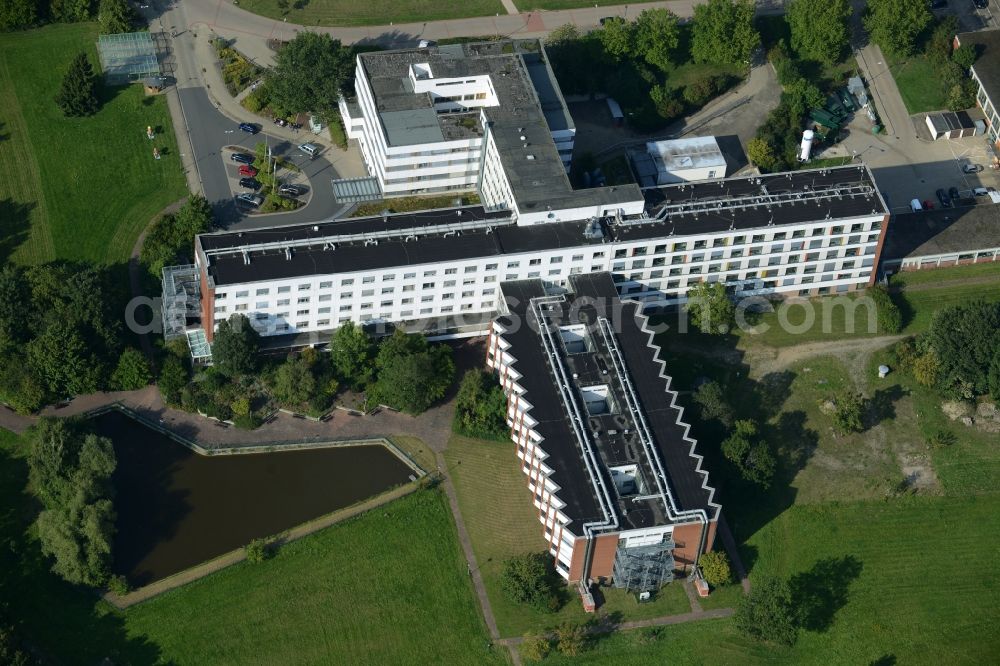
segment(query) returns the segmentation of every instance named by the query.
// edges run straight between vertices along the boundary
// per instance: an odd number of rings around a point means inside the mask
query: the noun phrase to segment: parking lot
[[[263,189],[257,178],[257,169],[250,165],[234,160],[234,155],[242,155],[253,156],[253,151],[243,146],[228,146],[221,153],[228,184],[236,205],[243,213],[258,216],[270,214],[257,211],[257,206],[245,199],[247,195],[261,196]],[[296,148],[294,153],[283,155],[275,152],[273,156],[287,160],[299,169],[278,168],[275,175],[281,184],[291,186],[300,193],[296,195],[290,192],[284,196],[298,200],[302,203],[297,210],[302,210],[311,200],[313,191],[299,163],[305,164],[311,161],[311,157],[304,154]]]

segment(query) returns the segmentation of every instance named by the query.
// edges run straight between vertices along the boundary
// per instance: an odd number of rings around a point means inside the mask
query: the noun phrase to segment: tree
[[[30,414],[41,408],[45,403],[47,396],[44,384],[35,371],[30,365],[23,363],[20,358],[15,357],[8,359],[0,359],[0,397],[16,411],[21,414]]]
[[[634,36],[634,24],[626,21],[620,17],[612,17],[605,21],[598,33],[601,42],[606,53],[618,60],[622,60],[631,56],[635,47]]]
[[[768,444],[759,436],[757,424],[749,420],[737,420],[734,425],[732,432],[721,444],[723,455],[738,468],[743,478],[764,488],[768,487],[774,473],[776,462]]]
[[[870,0],[864,20],[864,25],[872,41],[879,45],[889,55],[907,56],[914,52],[918,36],[929,26],[933,19],[925,0]]]
[[[962,68],[963,71],[966,75],[977,59],[977,51],[974,45],[967,44],[960,46],[952,52],[951,57],[954,62]]]
[[[98,11],[98,19],[102,34],[114,34],[131,32],[136,18],[135,12],[127,0],[100,0]]]
[[[727,293],[724,285],[719,282],[701,282],[688,292],[688,300],[685,308],[692,322],[701,332],[706,334],[727,333],[733,325],[735,313],[735,308]]]
[[[277,6],[281,11],[283,15],[287,14],[289,6],[289,0],[277,0]]]
[[[1000,349],[1000,304],[974,301],[944,308],[936,312],[926,336],[927,343],[939,362],[938,385],[947,391],[952,391],[963,384],[970,386],[975,394],[982,395],[988,392],[988,370]]]
[[[214,219],[211,206],[203,196],[192,194],[177,213],[164,215],[154,222],[144,240],[140,257],[141,261],[155,277],[160,278],[163,267],[179,263],[184,258],[193,256],[193,246],[195,236],[210,230],[214,223]]]
[[[733,410],[726,400],[722,387],[718,382],[710,381],[703,384],[696,389],[693,397],[695,402],[699,407],[700,418],[704,421],[716,420],[727,429],[732,427],[734,416]]]
[[[698,565],[706,581],[711,587],[719,587],[728,584],[732,581],[732,573],[729,561],[725,553],[718,551],[710,551],[702,555],[698,560]]]
[[[95,359],[79,331],[69,322],[52,324],[27,345],[27,359],[48,392],[60,398],[80,394],[95,392],[99,388],[102,364]]]
[[[117,390],[129,391],[143,388],[149,384],[152,379],[152,375],[147,360],[143,354],[134,348],[126,348],[122,353],[118,363],[111,377],[111,386]]]
[[[81,52],[73,60],[62,82],[61,89],[55,100],[66,117],[80,117],[93,115],[98,110],[98,102],[96,94],[96,80],[92,66],[86,53]]]
[[[814,60],[831,64],[840,61],[849,44],[849,19],[853,11],[848,0],[793,0],[787,8],[787,18],[791,34],[791,46],[800,58]]]
[[[29,433],[31,448],[28,459],[32,489],[44,507],[38,518],[38,533],[43,553],[54,558],[53,571],[69,582],[97,586],[101,585],[107,580],[114,529],[115,512],[110,498],[112,494],[110,480],[117,463],[112,443],[109,439],[82,432],[63,421],[44,419]]]
[[[772,172],[776,170],[777,164],[777,160],[774,149],[772,145],[760,138],[753,138],[747,144],[747,156],[752,164],[757,166],[764,172]]]
[[[844,391],[833,399],[835,407],[833,417],[835,429],[842,435],[864,431],[863,417],[865,408],[865,401],[860,394],[850,391]]]
[[[165,402],[169,405],[175,406],[181,403],[181,392],[188,383],[188,372],[181,360],[173,355],[164,358],[157,384]]]
[[[454,364],[450,347],[443,345],[430,346],[422,335],[408,335],[398,328],[394,334],[382,342],[376,360],[378,371],[373,393],[379,401],[408,413],[415,414],[423,412],[432,404],[443,397],[454,380]]]
[[[504,561],[501,577],[501,588],[505,596],[512,602],[529,605],[543,611],[550,612],[557,610],[560,603],[558,593],[553,582],[554,571],[550,555],[542,552],[519,554]]]
[[[507,436],[509,430],[505,420],[507,403],[505,393],[492,373],[474,369],[467,371],[462,380],[457,394],[454,426],[457,433],[472,437],[498,438]]]
[[[977,89],[975,83],[970,79],[963,79],[954,84],[949,91],[947,102],[948,109],[954,112],[962,111],[976,106],[976,99]]]
[[[276,63],[269,81],[273,104],[290,112],[316,112],[320,114],[335,114],[342,88],[350,79],[354,65],[353,53],[351,49],[342,45],[339,40],[333,40],[329,35],[303,31],[279,50],[275,58]]]
[[[755,582],[749,593],[741,598],[733,617],[734,625],[739,632],[745,636],[760,641],[766,641],[788,646],[793,645],[797,637],[797,629],[788,586],[785,581],[773,578],[764,578]]]
[[[998,349],[991,362],[987,375],[987,385],[989,394],[994,401],[1000,402],[1000,349]]]
[[[28,333],[24,325],[23,316],[29,307],[29,291],[26,287],[23,271],[18,267],[8,264],[0,270],[0,352],[16,347],[27,339]]]
[[[650,64],[664,71],[672,69],[674,65],[674,53],[678,46],[680,33],[678,17],[667,9],[647,9],[640,13],[635,22],[632,37],[634,44],[632,48],[635,55],[644,59]]]
[[[298,407],[308,402],[316,389],[316,380],[307,362],[300,357],[290,356],[277,370],[274,377],[272,388],[272,392],[279,402],[287,406]]]
[[[374,348],[371,339],[361,326],[349,321],[341,325],[334,331],[329,346],[332,363],[341,378],[355,387],[362,387],[372,380],[374,369]]]
[[[567,23],[552,30],[545,39],[546,46],[553,47],[558,47],[569,43],[579,39],[580,35],[579,31],[573,23]]]
[[[754,17],[755,7],[752,0],[710,0],[704,4],[699,4],[694,7],[691,53],[695,61],[737,65],[748,65],[753,52],[760,46],[760,36],[754,26]]]
[[[38,12],[38,0],[0,0],[0,31],[5,32],[31,27],[37,22]]]
[[[257,367],[260,342],[260,335],[250,324],[249,320],[242,314],[232,314],[228,320],[224,320],[219,323],[212,345],[212,353],[214,364],[222,372],[232,377],[254,373]]]

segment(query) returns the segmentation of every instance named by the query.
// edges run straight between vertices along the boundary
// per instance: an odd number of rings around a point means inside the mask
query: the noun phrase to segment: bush
[[[521,647],[521,652],[522,656],[531,661],[541,661],[545,659],[551,651],[551,640],[546,636],[538,634],[529,634],[524,637]]]
[[[929,447],[933,449],[938,449],[950,447],[957,442],[957,437],[951,431],[940,429],[930,434],[926,440]]]
[[[833,417],[835,429],[842,435],[860,432],[864,429],[863,418],[865,402],[862,396],[854,392],[846,391],[833,399],[835,406]]]
[[[565,622],[556,629],[556,643],[557,649],[563,656],[577,656],[584,651],[586,644],[586,632],[583,626],[569,622]]]
[[[779,579],[767,578],[756,581],[749,593],[741,598],[733,618],[734,625],[738,631],[746,637],[761,641],[767,641],[789,646],[795,643],[797,630],[787,583]]]
[[[867,290],[867,294],[875,304],[878,330],[879,334],[887,334],[891,335],[898,334],[902,328],[902,315],[885,286],[877,285]]]
[[[937,383],[940,369],[940,363],[935,353],[931,350],[915,358],[912,364],[912,373],[915,380],[921,385],[927,387],[932,387]]]
[[[264,562],[269,556],[269,542],[265,539],[258,538],[250,541],[245,547],[245,553],[247,561],[252,564],[258,564]]]
[[[507,397],[493,373],[472,369],[465,374],[460,384],[456,399],[453,429],[456,433],[470,437],[488,439],[504,439],[510,434],[506,422]]]
[[[711,587],[718,587],[731,583],[733,577],[729,562],[725,553],[718,551],[711,551],[703,554],[698,561],[698,565],[706,581]]]
[[[717,76],[707,76],[692,83],[685,87],[682,94],[684,101],[693,106],[701,107],[710,100],[726,90],[731,84],[732,79],[725,75],[719,75]]]
[[[168,356],[163,362],[158,380],[158,387],[164,400],[168,405],[177,406],[181,404],[181,393],[188,382],[188,372],[181,360],[174,356]]]
[[[148,385],[152,378],[148,363],[144,355],[134,348],[126,348],[122,353],[116,368],[111,377],[111,387],[117,390],[128,391],[141,389]]]
[[[119,597],[124,596],[130,592],[131,588],[126,578],[121,575],[113,575],[108,580],[108,587],[111,592]]]
[[[252,430],[261,426],[263,422],[261,418],[255,414],[251,413],[246,415],[239,415],[234,417],[233,421],[235,426],[238,428],[246,430]]]

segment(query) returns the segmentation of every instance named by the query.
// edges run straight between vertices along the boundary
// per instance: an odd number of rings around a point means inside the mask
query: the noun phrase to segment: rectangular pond
[[[124,575],[134,587],[145,585],[242,546],[254,538],[270,536],[307,521],[352,504],[409,481],[414,471],[384,446],[366,445],[204,457],[116,410],[91,418],[92,430],[111,439],[119,462],[113,480],[116,491],[117,531],[113,547],[113,572]]]

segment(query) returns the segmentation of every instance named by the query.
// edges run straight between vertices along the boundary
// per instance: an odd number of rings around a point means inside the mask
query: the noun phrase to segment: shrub
[[[929,447],[936,449],[946,448],[951,446],[957,442],[957,437],[950,431],[942,429],[935,431],[928,436],[926,441]]]
[[[846,391],[833,399],[835,406],[833,417],[835,429],[841,434],[845,434],[860,432],[864,429],[863,418],[865,403],[863,397],[858,393]]]
[[[521,654],[527,659],[531,661],[542,661],[547,657],[551,650],[551,641],[547,636],[538,634],[529,634],[524,637],[521,647]]]
[[[246,430],[252,430],[262,426],[262,420],[258,415],[251,413],[246,415],[239,415],[233,418],[234,425],[238,428]]]
[[[653,627],[647,627],[640,630],[637,635],[638,643],[641,645],[651,645],[656,643],[663,637],[664,632],[662,627],[655,626]]]
[[[267,559],[269,555],[268,546],[268,540],[259,538],[250,541],[245,547],[246,560],[252,564],[257,564],[261,563]]]
[[[547,553],[536,552],[523,554],[512,557],[504,562],[501,581],[501,587],[506,597],[513,602],[528,604],[540,610],[550,612],[558,609],[560,601],[554,582],[554,572],[551,559]]]
[[[562,655],[569,656],[577,656],[585,649],[586,643],[586,633],[584,627],[570,622],[565,622],[556,629],[556,645],[558,650]]]
[[[181,392],[188,383],[188,372],[181,360],[171,354],[163,362],[158,380],[158,387],[167,405],[176,406],[181,404]],[[191,398],[195,400],[195,394]]]
[[[231,410],[234,416],[239,417],[244,417],[249,415],[251,406],[249,398],[245,397],[240,397],[231,402]]]
[[[915,338],[911,337],[901,340],[892,347],[890,353],[890,363],[894,363],[900,371],[908,372],[912,371],[913,366],[920,355],[917,347]]]
[[[108,580],[108,587],[111,592],[120,597],[128,594],[131,590],[130,586],[126,578],[121,575],[113,575]]]
[[[940,363],[935,353],[932,349],[919,356],[913,361],[912,368],[912,373],[916,381],[921,385],[927,387],[933,387],[937,382],[940,369]]]
[[[902,328],[902,315],[900,310],[885,287],[880,284],[868,289],[867,294],[875,304],[878,330],[882,334],[898,334]]]
[[[728,584],[732,581],[732,573],[728,559],[725,553],[718,551],[710,551],[702,555],[698,561],[698,565],[709,585],[713,587],[718,587]]]

